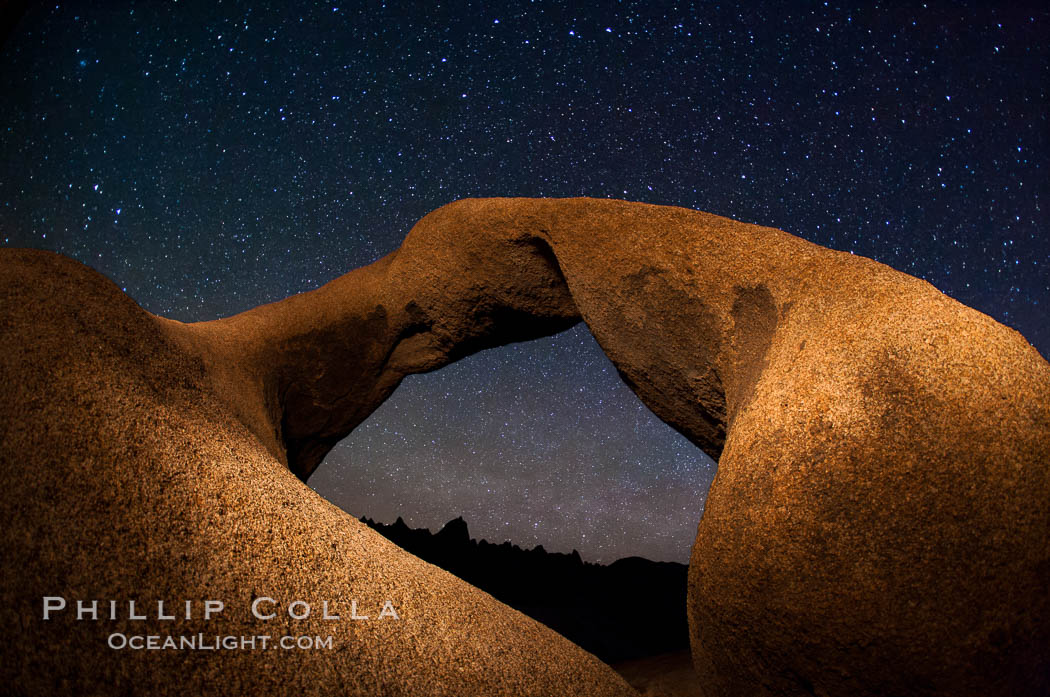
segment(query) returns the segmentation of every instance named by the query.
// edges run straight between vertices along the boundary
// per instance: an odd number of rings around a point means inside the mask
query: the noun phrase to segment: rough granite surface
[[[71,260],[44,251],[0,250],[0,539],[4,568],[0,589],[0,621],[8,636],[0,645],[0,681],[9,695],[405,695],[535,695],[635,695],[635,691],[605,664],[543,626],[453,576],[406,553],[314,493],[268,451],[213,392],[207,364],[173,337],[186,328],[148,314],[102,276]],[[168,636],[272,636],[332,636],[331,650],[114,650],[106,645],[111,634]],[[98,620],[76,619],[76,600],[99,600]],[[43,597],[65,597],[68,608],[42,620]],[[312,605],[309,620],[292,620],[284,610],[297,599]],[[223,600],[225,610],[204,622],[202,601]],[[268,621],[253,619],[249,608],[256,597],[274,598],[260,606]],[[128,599],[151,619],[128,620]],[[377,618],[387,599],[401,619]],[[109,620],[109,600],[118,600],[118,620]],[[175,620],[157,620],[157,600]],[[351,600],[368,620],[351,620]],[[323,601],[340,620],[323,620]],[[186,600],[193,601],[191,622],[184,619]]]
[[[96,273],[51,254],[7,250],[0,257],[2,493],[4,558],[18,573],[4,575],[1,613],[24,642],[3,647],[3,677],[40,695],[66,685],[156,693],[229,688],[327,694],[630,694],[629,688],[597,660],[470,587],[400,551],[301,485],[331,448],[382,403],[406,374],[432,370],[480,349],[557,332],[583,319],[626,381],[654,412],[719,461],[692,553],[688,607],[694,668],[703,695],[1038,695],[1050,690],[1050,438],[1050,365],[1017,333],[941,294],[929,284],[862,257],[831,251],[782,232],[685,209],[597,199],[478,199],[448,204],[419,221],[397,252],[315,290],[215,322],[187,325],[148,315]],[[42,594],[92,598],[240,598],[356,598],[363,609],[393,599],[402,620],[285,623],[290,633],[337,633],[338,652],[114,655],[103,647],[109,624],[38,619]],[[199,631],[236,634],[260,633],[229,610]]]

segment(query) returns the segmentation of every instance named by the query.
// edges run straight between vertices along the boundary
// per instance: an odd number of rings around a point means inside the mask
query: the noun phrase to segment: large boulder
[[[214,389],[216,369],[203,358],[191,328],[149,315],[104,277],[71,260],[46,252],[5,249],[0,251],[0,544],[5,567],[0,584],[0,623],[9,635],[0,645],[0,676],[6,695],[406,695],[630,695],[636,693],[607,666],[558,635],[445,572],[406,553],[311,491],[236,416],[260,405],[227,403]],[[225,605],[205,619],[209,599]],[[293,637],[292,650],[278,646],[283,636]],[[164,646],[170,635],[178,648]],[[221,341],[240,339],[226,332]]]

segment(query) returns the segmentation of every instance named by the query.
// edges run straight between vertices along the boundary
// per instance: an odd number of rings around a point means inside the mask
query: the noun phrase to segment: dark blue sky
[[[0,244],[58,250],[111,277],[147,310],[185,321],[213,319],[311,288],[394,250],[416,219],[444,203],[467,196],[596,196],[684,206],[783,229],[829,247],[863,254],[929,281],[953,297],[1019,330],[1046,355],[1050,354],[1047,212],[1049,14],[1036,3],[931,3],[899,10],[896,3],[777,3],[760,10],[747,3],[608,3],[605,10],[572,10],[549,3],[483,3],[451,9],[431,3],[238,3],[186,0],[175,2],[33,4],[0,53]],[[409,378],[396,395],[331,454],[310,484],[353,514],[432,527],[463,514],[475,535],[565,551],[576,547],[589,561],[633,554],[685,561],[715,465],[649,413],[623,385],[585,328],[558,337],[486,352],[430,375]]]

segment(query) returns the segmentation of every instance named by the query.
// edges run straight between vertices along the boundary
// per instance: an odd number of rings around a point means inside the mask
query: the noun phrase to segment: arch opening
[[[583,323],[556,335],[481,351],[433,372],[407,376],[395,393],[333,450],[308,480],[312,489],[353,515],[390,523],[400,516],[411,526],[437,530],[448,521],[462,515],[475,538],[567,553],[576,548],[585,560],[606,563],[628,556],[687,563],[716,463],[647,408],[621,378]]]

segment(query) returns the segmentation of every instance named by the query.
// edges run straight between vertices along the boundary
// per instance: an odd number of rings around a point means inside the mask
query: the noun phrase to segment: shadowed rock
[[[396,253],[314,291],[218,321],[187,326],[146,315],[108,285],[77,308],[55,301],[87,290],[8,290],[17,338],[5,332],[5,388],[24,415],[4,424],[18,453],[31,453],[24,469],[4,459],[5,514],[26,517],[28,534],[6,530],[5,547],[37,574],[71,573],[82,585],[108,576],[84,570],[90,544],[120,520],[135,541],[152,540],[136,565],[102,557],[100,568],[147,571],[158,587],[232,577],[231,589],[260,585],[235,540],[264,558],[263,585],[285,579],[294,591],[311,578],[366,578],[380,593],[430,572],[391,552],[396,573],[382,578],[370,562],[384,547],[282,474],[278,462],[305,480],[332,446],[373,411],[407,374],[435,369],[479,349],[560,331],[583,318],[626,381],[652,410],[720,462],[692,551],[689,608],[694,663],[705,695],[1043,694],[1050,653],[1050,473],[1045,462],[1050,446],[1050,366],[1019,334],[937,292],[931,285],[864,258],[827,250],[782,232],[677,208],[604,200],[489,199],[452,203],[421,219]],[[521,647],[529,637],[503,635],[481,617],[507,617],[498,607],[471,619],[473,643],[442,642],[427,629],[412,635],[419,653],[442,649],[430,675],[463,676],[446,664],[493,659],[492,641]],[[404,638],[385,624],[365,624],[344,667],[386,665],[383,651]],[[535,649],[567,655],[551,680],[578,681],[596,668],[558,643]],[[81,335],[89,337],[76,368],[53,384],[46,375]],[[456,631],[449,614],[432,609],[429,581],[400,591]],[[358,543],[352,555],[327,553],[321,530]],[[45,532],[61,541],[66,566],[29,537]],[[91,464],[69,464],[80,441],[103,444]],[[48,480],[45,442],[57,436],[56,480]],[[22,368],[38,376],[30,387],[11,383]],[[130,458],[132,472],[112,471],[119,452]],[[90,496],[60,492],[71,476]],[[36,285],[58,273],[50,267],[29,278]],[[210,575],[174,582],[188,567]],[[305,675],[336,673],[313,662]],[[508,663],[509,681],[530,679]],[[124,384],[113,365],[138,377]],[[60,518],[81,528],[46,527]]]
[[[427,529],[410,529],[401,517],[388,526],[363,517],[363,522],[405,550],[449,572],[542,623],[609,664],[689,649],[689,634],[685,612],[687,580],[687,565],[671,562],[658,562],[638,557],[622,558],[608,565],[584,562],[576,550],[569,554],[545,551],[542,545],[526,551],[508,541],[498,544],[470,539],[467,523],[460,517],[450,521],[435,535]]]

